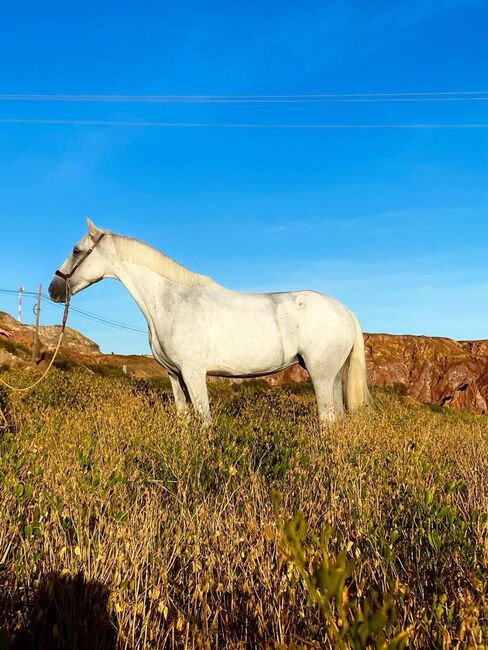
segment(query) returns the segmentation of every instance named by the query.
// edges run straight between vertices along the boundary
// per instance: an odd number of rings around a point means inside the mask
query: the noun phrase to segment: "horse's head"
[[[95,226],[91,220],[87,219],[88,233],[75,244],[72,251],[57,271],[49,287],[49,293],[52,299],[57,302],[63,302],[70,296],[103,279],[107,274],[107,261],[102,251],[103,237],[107,232]]]

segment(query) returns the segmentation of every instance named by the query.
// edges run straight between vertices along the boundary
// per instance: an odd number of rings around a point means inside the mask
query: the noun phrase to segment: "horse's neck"
[[[155,298],[160,303],[165,293],[178,290],[181,286],[186,287],[220,287],[217,283],[209,277],[201,274],[195,273],[166,255],[141,241],[113,234],[112,236],[114,259],[115,275],[125,285],[140,307],[148,320],[151,309],[155,307]]]
[[[209,277],[192,271],[186,267],[163,253],[143,242],[135,239],[113,235],[114,252],[118,260],[133,263],[157,274],[174,283],[181,284],[187,286],[216,286],[217,283]]]
[[[150,328],[153,329],[153,318],[156,306],[156,300],[159,304],[164,303],[166,297],[171,291],[171,282],[142,266],[133,263],[125,262],[120,262],[117,264],[116,277],[122,283],[138,305],[145,317]]]

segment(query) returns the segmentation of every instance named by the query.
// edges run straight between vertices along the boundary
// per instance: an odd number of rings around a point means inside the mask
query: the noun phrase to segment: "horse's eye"
[[[77,255],[81,252],[79,248],[76,245],[73,250],[73,254],[76,255]]]

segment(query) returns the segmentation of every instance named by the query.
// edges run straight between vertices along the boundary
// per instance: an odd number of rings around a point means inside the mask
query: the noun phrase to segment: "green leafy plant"
[[[309,531],[309,527],[301,512],[291,517],[287,518],[283,526],[283,543],[289,555],[289,559],[300,575],[311,599],[320,610],[327,629],[327,635],[333,647],[346,650],[363,650],[373,644],[379,650],[400,650],[404,648],[411,630],[405,630],[395,633],[396,621],[395,595],[393,591],[382,598],[374,591],[369,589],[369,595],[350,599],[347,584],[355,569],[356,561],[343,550],[334,556],[329,549],[332,532],[330,528],[322,536],[320,540]],[[276,517],[279,523],[279,510],[280,496],[278,492],[273,492],[273,498]]]

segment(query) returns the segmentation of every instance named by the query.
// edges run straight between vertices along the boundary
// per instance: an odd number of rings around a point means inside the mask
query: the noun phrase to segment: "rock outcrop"
[[[23,324],[5,312],[0,312],[0,327],[15,342],[30,348],[33,344],[34,336],[34,330],[33,326]],[[70,327],[67,327],[63,339],[63,350],[80,353],[93,354],[101,353],[98,345],[90,339]],[[40,326],[40,336],[41,348],[47,351],[54,350],[57,344],[60,332],[60,326]]]
[[[459,342],[447,338],[403,335],[399,336],[384,334],[365,334],[365,341],[369,381],[372,385],[387,386],[397,386],[407,395],[418,401],[472,409],[480,413],[486,413],[488,409],[488,342]]]
[[[159,377],[166,377],[165,371],[153,358],[140,355],[125,355],[103,354],[97,344],[74,329],[67,327],[63,339],[57,364],[61,367],[81,366],[88,371],[98,370],[103,371],[105,366],[108,375],[112,372],[124,372],[140,378]],[[0,366],[12,367],[41,365],[49,360],[57,345],[60,333],[60,326],[41,326],[39,336],[41,345],[40,350],[40,357],[35,364],[31,362],[31,354],[34,338],[34,330],[32,326],[22,324],[8,314],[0,311],[0,327],[8,336],[4,343],[0,338]]]

